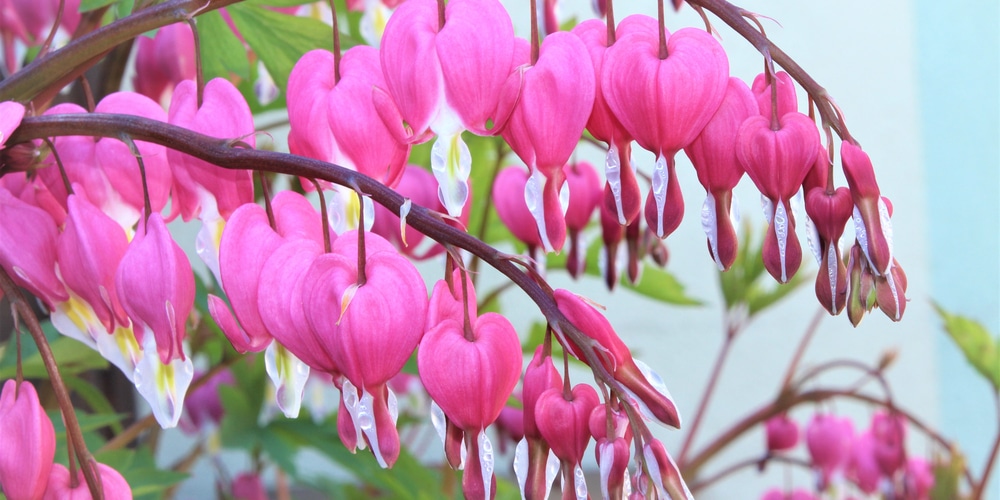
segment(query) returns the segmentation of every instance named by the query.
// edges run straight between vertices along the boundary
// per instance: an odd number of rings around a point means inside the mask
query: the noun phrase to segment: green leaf
[[[84,348],[79,341],[63,336],[56,331],[49,321],[42,323],[42,328],[61,372],[65,376],[71,375],[94,369],[105,369],[108,365],[107,361],[95,351],[89,348]],[[48,374],[45,368],[44,363],[31,336],[25,332],[22,336],[22,369],[25,378],[48,379]],[[16,355],[15,341],[12,337],[0,355],[0,379],[13,378],[16,372]]]
[[[113,407],[103,392],[87,381],[81,378],[74,376],[65,376],[64,382],[68,389],[84,400],[93,412],[100,414],[115,414]],[[117,434],[124,431],[119,419],[110,424],[113,432]]]
[[[250,75],[249,64],[245,47],[236,36],[217,10],[198,16],[197,21],[204,78],[208,81],[217,77],[227,79],[234,75],[242,79],[249,79]],[[232,14],[232,7],[228,10]]]
[[[934,306],[938,313],[944,321],[944,327],[949,336],[960,349],[970,364],[993,386],[994,390],[1000,392],[1000,351],[998,347],[1000,340],[989,333],[983,325],[976,321],[966,317],[949,313],[935,302]]]
[[[292,68],[302,55],[311,50],[321,48],[332,50],[332,38],[330,27],[317,19],[291,16],[253,5],[236,4],[229,7],[228,11],[246,41],[263,63],[279,88],[284,92],[287,88],[287,82]],[[350,40],[342,40],[342,46],[350,45]]]
[[[742,229],[743,237],[740,243],[736,260],[730,269],[719,274],[720,286],[727,309],[743,305],[747,307],[748,315],[751,317],[774,305],[808,281],[807,273],[799,271],[785,284],[776,283],[766,271],[762,257],[762,236],[758,244],[753,235],[756,233],[747,222]]]
[[[657,301],[677,305],[693,306],[702,304],[702,302],[685,294],[683,285],[669,271],[647,262],[641,262],[642,268],[639,281],[633,284],[623,272],[619,282],[621,286]],[[599,260],[603,242],[597,239],[587,248],[585,274],[591,276],[600,277]],[[550,254],[547,259],[546,265],[548,269],[564,269],[566,264],[567,252],[559,254]]]
[[[116,3],[121,0],[81,0],[78,11],[82,13],[92,11]]]

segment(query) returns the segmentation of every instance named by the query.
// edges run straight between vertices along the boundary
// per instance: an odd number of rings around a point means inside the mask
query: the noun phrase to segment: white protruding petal
[[[431,163],[432,171],[439,184],[438,193],[441,202],[451,216],[456,217],[460,216],[469,195],[468,179],[470,175],[472,159],[469,148],[461,137],[461,130],[450,134],[439,135],[432,146],[431,155]]]
[[[879,271],[888,274],[888,273],[892,266],[894,253],[893,236],[893,229],[891,219],[889,214],[888,207],[883,199],[879,196],[878,203],[879,218],[883,234],[886,240],[889,252],[889,263],[887,268]]]
[[[406,241],[406,219],[411,209],[412,205],[412,201],[407,197],[401,205],[399,214],[400,222],[400,234],[402,243],[404,247],[408,245]]]
[[[718,256],[718,222],[715,210],[715,201],[713,193],[709,192],[706,197],[701,210],[701,224],[709,243],[713,257],[720,271],[724,271],[724,266]]]
[[[387,23],[394,10],[387,7],[379,0],[367,0],[364,13],[360,21],[359,29],[362,37],[368,45],[378,48]]]
[[[585,500],[589,498],[585,476],[580,464],[574,465],[574,490],[577,500]]]
[[[522,438],[518,443],[515,449],[515,454],[513,464],[515,474],[520,490],[522,500],[526,499],[525,492],[525,487],[529,465],[528,461],[528,444],[526,438]]]
[[[262,60],[258,60],[257,71],[257,79],[254,83],[253,88],[258,101],[261,106],[266,106],[275,101],[280,94],[280,90],[276,83],[264,64]]]
[[[610,474],[614,464],[614,448],[611,442],[603,442],[597,446],[602,498],[610,498],[609,486]]]
[[[442,442],[442,443],[446,443],[446,427],[447,425],[445,416],[442,409],[438,406],[436,402],[432,401],[431,404],[431,421],[433,426]]]
[[[817,227],[808,214],[805,217],[805,228],[808,244],[818,264],[822,261],[822,249]]]
[[[610,190],[615,200],[619,224],[626,225],[627,221],[623,210],[621,178],[621,167],[618,149],[613,143],[609,148],[607,153],[605,165],[605,176]]]
[[[774,205],[772,201],[764,195],[762,193],[760,197],[761,202],[761,206],[763,211],[765,220],[770,222],[773,218],[774,214]]]
[[[555,479],[559,474],[560,462],[554,453],[550,450],[548,456],[546,464],[546,473],[545,477],[546,483],[546,489],[545,487],[546,494],[543,500],[547,500],[550,491]]]
[[[831,314],[837,315],[837,308],[836,304],[837,296],[837,283],[839,263],[839,250],[838,245],[835,243],[830,245],[828,252],[827,276],[828,278],[831,294],[831,301],[830,308]]]
[[[536,222],[544,252],[550,252],[553,248],[548,238],[545,220],[543,197],[543,187],[546,180],[544,175],[538,169],[533,169],[526,183],[524,194],[526,205]]]
[[[296,418],[300,412],[305,385],[309,378],[310,368],[290,352],[278,343],[272,341],[265,351],[265,369],[274,386],[277,405],[287,418]]]
[[[157,354],[155,339],[151,331],[145,331],[143,347],[144,354],[136,366],[133,376],[133,381],[138,391],[149,404],[158,423],[164,428],[171,428],[176,426],[183,410],[184,397],[193,378],[194,370],[190,356],[186,356],[184,360],[174,359],[168,364],[164,365]]]
[[[901,318],[900,309],[900,298],[896,287],[894,281],[894,279],[890,271],[891,271],[892,267],[890,266],[889,270],[885,271],[885,276],[888,285],[892,294],[893,299],[896,313],[895,314],[894,320],[898,322]]]
[[[376,458],[379,464],[384,469],[389,467],[383,456],[380,448],[378,436],[378,430],[375,417],[373,411],[373,406],[374,397],[365,389],[363,389],[361,398],[357,406],[357,418],[356,423],[364,434],[371,446],[372,451]]]
[[[657,220],[656,235],[660,237],[664,236],[663,221],[663,215],[667,195],[669,180],[667,165],[666,160],[662,155],[658,155],[653,171],[651,182],[652,193],[656,202],[657,216]]]
[[[365,225],[365,230],[370,231],[374,222],[374,205],[370,197],[364,197],[359,203],[357,193],[350,189],[337,186],[332,190],[327,192],[331,194],[330,200],[327,204],[328,212],[328,220],[331,230],[338,235],[350,230],[358,229],[360,214],[360,210],[364,209]]]
[[[658,373],[651,369],[649,365],[639,359],[633,359],[634,363],[651,387],[664,396],[670,401],[675,402],[670,392],[662,378]],[[634,394],[629,394],[639,406],[641,412],[650,420],[655,421],[659,421],[642,401]],[[677,410],[678,428],[683,426],[682,415]]]
[[[222,283],[219,260],[219,252],[222,234],[225,225],[225,221],[218,212],[213,199],[211,203],[204,203],[199,218],[202,222],[202,226],[197,235],[195,245],[197,254],[214,276],[217,283]]]
[[[484,487],[485,499],[489,500],[490,497],[495,461],[493,446],[486,434],[484,430],[480,430],[477,437],[479,448],[479,454],[480,466]]]
[[[360,398],[358,394],[357,389],[350,381],[345,379],[341,388],[344,405],[350,416],[355,429],[355,435],[359,437],[357,441],[357,448],[364,450],[367,445],[365,440],[361,439],[362,431],[360,425],[359,410],[360,402]]]
[[[774,228],[778,244],[781,267],[781,282],[784,283],[788,281],[787,276],[786,253],[789,224],[789,219],[785,208],[784,203],[780,202],[776,205],[774,217]]]

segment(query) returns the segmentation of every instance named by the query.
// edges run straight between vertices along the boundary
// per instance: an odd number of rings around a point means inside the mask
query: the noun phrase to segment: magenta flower
[[[57,253],[57,227],[50,214],[13,196],[7,189],[0,188],[0,218],[3,222],[0,226],[0,264],[18,285],[26,288],[43,301],[50,310],[54,308],[56,303],[66,301],[69,297],[63,284],[56,275],[55,268]]]
[[[594,388],[585,384],[577,384],[569,394],[562,388],[548,389],[539,396],[534,409],[536,423],[539,431],[555,455],[560,459],[564,487],[578,492],[587,490],[581,467],[581,462],[591,437],[589,426],[590,415],[600,402],[599,396]]]
[[[244,472],[234,478],[231,486],[232,492],[232,496],[234,500],[268,500],[267,491],[260,476],[251,472]]]
[[[798,111],[796,92],[794,82],[790,75],[783,71],[778,71],[774,80],[777,84],[776,101],[772,98],[772,89],[766,74],[762,73],[756,76],[752,84],[751,89],[758,107],[758,113],[769,120],[773,115],[779,118],[788,113]]]
[[[585,270],[586,249],[581,248],[580,233],[589,224],[594,210],[600,202],[601,198],[600,180],[594,167],[588,163],[582,161],[574,164],[567,164],[563,168],[569,190],[569,200],[565,215],[565,219],[569,234],[570,248],[567,258],[567,269],[574,279]]]
[[[875,440],[870,430],[854,437],[845,466],[845,476],[866,494],[873,494],[878,490],[879,482],[882,475],[875,457]]]
[[[816,414],[810,422],[806,430],[806,442],[813,465],[821,474],[820,489],[825,489],[834,473],[842,469],[848,457],[854,436],[853,427],[850,420],[846,418],[841,419],[831,415]]]
[[[495,208],[500,219],[516,238],[528,246],[529,254],[534,254],[534,249],[542,246],[542,241],[533,215],[526,203],[524,196],[519,195],[524,192],[529,179],[529,174],[519,167],[511,166],[502,169],[495,178],[492,195]]]
[[[501,100],[500,108],[510,110],[510,118],[502,132],[510,147],[528,167],[531,173],[525,188],[525,201],[537,224],[542,246],[546,251],[561,251],[566,237],[566,227],[559,195],[565,176],[562,169],[570,158],[589,118],[595,96],[595,77],[586,46],[577,36],[563,31],[546,37],[540,48],[538,62],[511,76],[505,84],[505,99]],[[520,95],[514,92],[520,83]]]
[[[870,158],[858,145],[845,141],[840,148],[844,172],[848,182],[855,207],[854,218],[858,241],[875,274],[880,276],[888,273],[893,263],[892,234],[890,210],[880,193]]]
[[[742,177],[745,170],[737,158],[736,149],[737,135],[743,122],[755,113],[753,96],[743,81],[731,76],[722,103],[698,136],[684,149],[697,171],[699,181],[705,188],[707,196],[702,209],[702,227],[706,234],[710,253],[720,270],[728,270],[735,261],[738,250],[738,241],[734,224],[735,214],[732,191]]]
[[[159,28],[153,38],[144,36],[136,39],[137,48],[136,55],[136,73],[133,79],[133,85],[136,91],[168,107],[175,87],[184,80],[194,79],[196,75],[194,41],[190,26],[183,21]]]
[[[728,60],[722,47],[711,35],[702,30],[686,28],[669,35],[666,58],[660,56],[658,25],[647,16],[629,16],[618,27],[619,40],[606,52],[601,85],[608,105],[625,128],[643,148],[653,152],[657,159],[654,167],[652,185],[644,210],[647,222],[657,236],[663,238],[677,228],[683,215],[683,202],[674,167],[674,154],[694,140],[718,108],[725,94],[729,73]]]
[[[552,362],[551,356],[544,353],[543,345],[536,348],[533,358],[525,369],[522,387],[523,417],[523,429],[524,439],[518,445],[516,452],[515,469],[522,495],[528,498],[546,498],[558,469],[557,460],[539,430],[536,417],[536,406],[541,395],[550,389],[559,390],[562,385],[562,381]]]
[[[69,470],[61,464],[56,463],[52,468],[43,500],[93,500],[84,477],[81,469],[76,470],[75,487],[72,486]],[[132,491],[129,485],[119,472],[111,467],[101,463],[97,463],[97,467],[105,500],[133,500]]]
[[[919,457],[913,457],[907,460],[904,479],[905,490],[904,495],[905,498],[915,500],[928,500],[930,491],[933,487],[935,479],[931,464]]]
[[[768,419],[765,425],[767,447],[769,452],[776,452],[789,450],[795,447],[799,440],[800,431],[797,423],[784,414]]]
[[[818,239],[814,244],[820,268],[816,278],[815,289],[816,296],[825,309],[834,315],[838,314],[844,309],[847,300],[848,282],[847,270],[840,253],[839,240],[851,215],[853,207],[849,190],[843,187],[839,188],[831,195],[823,188],[817,187],[807,192],[805,203],[806,213],[814,225]]]
[[[55,451],[55,435],[52,423],[41,406],[34,386],[26,381],[19,383],[9,378],[4,384],[0,397],[0,486],[9,500],[28,500],[40,498],[45,490],[52,467]]]
[[[520,377],[521,357],[520,341],[514,328],[506,318],[496,313],[487,313],[476,318],[473,311],[470,315],[469,331],[464,331],[463,324],[444,314],[441,322],[428,330],[421,341],[418,356],[418,366],[421,378],[428,393],[443,411],[448,420],[464,432],[468,459],[463,476],[463,488],[466,498],[492,498],[495,486],[492,444],[485,434],[484,430],[498,418]],[[434,291],[448,295],[447,286],[441,287],[436,286]]]
[[[342,389],[344,402],[356,427],[356,434],[363,434],[382,467],[392,466],[398,456],[400,443],[395,424],[394,398],[386,387],[386,383],[399,372],[417,346],[423,334],[427,309],[427,292],[421,276],[409,261],[397,253],[390,243],[378,236],[370,233],[365,236],[365,280],[361,281],[358,266],[358,232],[352,231],[338,237],[330,253],[321,255],[314,260],[308,271],[310,279],[302,284],[303,308],[309,324],[317,339],[325,345],[333,362],[346,379]]]
[[[467,181],[471,171],[471,155],[460,134],[464,129],[479,135],[493,135],[504,118],[496,113],[501,91],[514,65],[515,43],[512,23],[504,7],[496,0],[454,0],[446,5],[443,25],[439,19],[437,2],[430,0],[409,0],[400,6],[386,25],[381,44],[381,66],[385,76],[384,88],[392,99],[381,99],[379,112],[390,128],[399,130],[406,123],[408,142],[425,142],[433,134],[438,135],[431,152],[431,168],[438,181],[441,200],[452,217],[460,215],[469,193]],[[493,121],[493,129],[486,128],[489,121]]]
[[[872,418],[871,427],[871,432],[874,443],[874,455],[882,474],[888,477],[893,477],[895,473],[905,467],[907,460],[905,447],[906,431],[906,419],[902,415],[883,411],[876,411]]]
[[[802,253],[800,244],[795,236],[795,225],[790,203],[791,199],[800,188],[815,159],[820,146],[819,134],[813,121],[801,113],[788,113],[776,121],[760,116],[749,117],[740,127],[737,137],[737,157],[765,200],[765,215],[770,224],[763,245],[763,258],[766,269],[779,283],[786,283],[793,277],[801,262]]]
[[[650,474],[649,479],[656,490],[661,493],[665,491],[670,499],[693,500],[693,497],[681,475],[678,467],[661,442],[649,436],[643,447],[643,457]]]

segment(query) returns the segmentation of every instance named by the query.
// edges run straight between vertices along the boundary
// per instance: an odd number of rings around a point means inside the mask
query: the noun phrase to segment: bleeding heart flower
[[[906,431],[906,418],[899,414],[891,414],[884,411],[876,411],[872,417],[871,428],[871,433],[874,440],[874,455],[880,470],[887,477],[893,477],[896,472],[904,468],[907,460],[905,447]]]
[[[15,197],[6,189],[0,187],[0,218],[3,222],[0,226],[0,263],[18,286],[24,287],[44,301],[50,310],[54,309],[56,303],[66,301],[69,297],[62,283],[56,275],[55,266],[57,255],[57,228],[51,216],[46,211],[25,202]]]
[[[702,226],[708,239],[709,250],[720,270],[728,270],[735,261],[738,250],[738,241],[733,221],[737,219],[738,208],[733,207],[733,189],[742,177],[744,170],[736,155],[736,139],[742,123],[755,113],[754,98],[748,87],[738,78],[730,77],[723,102],[698,136],[684,149],[697,171],[699,181],[705,188],[707,195],[701,211]]]
[[[801,262],[801,248],[794,232],[795,226],[790,203],[791,199],[799,189],[813,164],[820,146],[818,130],[812,120],[800,113],[790,113],[783,116],[776,122],[760,116],[749,117],[740,127],[737,137],[737,157],[751,179],[762,194],[766,217],[769,225],[763,248],[763,257],[766,269],[779,283],[786,283],[793,277]]]
[[[58,463],[53,465],[46,489],[42,500],[91,500],[92,496],[84,479],[83,470],[77,469],[75,480],[71,480],[70,471],[64,466]],[[129,500],[133,498],[130,486],[121,474],[111,467],[101,463],[96,463],[96,468],[99,475],[105,500]]]
[[[875,458],[875,441],[870,430],[854,437],[845,466],[845,476],[866,494],[872,494],[877,491],[881,474],[878,463]]]
[[[551,356],[545,352],[544,346],[539,345],[525,370],[522,390],[524,439],[516,446],[515,471],[523,498],[546,498],[559,468],[557,458],[550,451],[549,445],[543,437],[537,425],[536,410],[537,403],[541,395],[550,389],[559,390],[562,385],[562,381],[552,362]]]
[[[859,146],[846,141],[841,145],[841,155],[843,166],[855,207],[854,218],[857,237],[863,251],[876,275],[883,275],[889,271],[893,262],[892,228],[889,209],[881,196],[870,158]]]
[[[127,327],[130,323],[115,290],[115,273],[129,245],[128,239],[122,227],[80,195],[74,194],[68,198],[68,215],[64,230],[59,236],[57,242],[57,259],[62,279],[68,289],[89,304],[109,334],[114,331],[116,324]]]
[[[600,402],[599,396],[594,388],[585,384],[578,384],[568,393],[561,388],[548,389],[540,395],[535,407],[535,419],[540,432],[552,451],[561,461],[563,488],[578,492],[586,492],[586,484],[580,465],[590,439],[589,422],[590,415]]]
[[[680,470],[660,441],[649,436],[643,447],[643,456],[650,474],[650,480],[657,492],[665,492],[672,499],[693,500],[693,496],[680,474]]]
[[[935,477],[931,465],[927,461],[919,457],[913,457],[907,461],[904,479],[905,489],[908,498],[912,498],[920,500],[925,500],[929,498],[930,491],[933,487],[935,481]]]
[[[471,170],[471,155],[460,135],[464,128],[478,135],[492,135],[503,118],[497,115],[497,105],[502,88],[510,73],[515,50],[513,27],[507,12],[498,0],[456,0],[446,4],[443,21],[439,18],[438,3],[432,0],[411,0],[402,4],[387,24],[381,44],[381,63],[385,78],[385,88],[392,99],[380,99],[380,113],[392,130],[408,127],[409,142],[424,142],[432,133],[438,136],[432,148],[431,167],[440,187],[439,192],[442,202],[452,216],[460,215],[469,193],[467,183]],[[493,130],[487,129],[487,123],[493,120]]]
[[[215,207],[222,219],[228,219],[232,212],[245,203],[253,203],[253,183],[250,171],[225,169],[168,148],[167,156],[174,178],[173,183],[172,216],[179,213],[186,222],[199,215],[203,220],[206,214],[200,214],[205,207]],[[239,91],[227,80],[216,78],[206,83],[203,93],[203,102],[199,103],[195,82],[187,79],[176,86],[168,114],[168,123],[213,137],[241,141],[253,148],[255,144],[253,119],[249,107]]]
[[[399,440],[395,425],[395,398],[384,385],[402,369],[423,335],[427,308],[427,292],[421,276],[409,261],[397,253],[388,242],[376,235],[368,234],[365,238],[365,265],[363,271],[358,270],[358,233],[352,230],[338,237],[329,253],[316,258],[307,272],[311,279],[303,284],[303,307],[310,326],[318,339],[325,343],[333,361],[347,379],[342,394],[354,421],[367,440],[382,467],[391,466],[399,455]]]
[[[153,38],[145,36],[137,38],[136,71],[133,81],[135,90],[168,108],[175,86],[185,80],[196,78],[196,65],[193,34],[189,25],[183,21],[158,28]]]
[[[494,466],[492,445],[483,431],[496,420],[511,394],[520,376],[521,358],[520,342],[514,328],[506,318],[496,313],[488,313],[472,320],[467,329],[450,317],[430,329],[421,340],[418,356],[418,366],[421,378],[428,393],[441,408],[448,420],[464,431],[467,456],[477,458],[467,462],[463,480],[463,488],[466,498],[492,498],[495,491]]]
[[[562,168],[568,161],[585,127],[593,105],[595,92],[595,77],[586,46],[577,36],[564,32],[549,35],[541,45],[537,62],[510,77],[505,84],[505,98],[501,100],[500,109],[511,109],[510,118],[502,132],[511,148],[529,168],[531,173],[524,191],[526,203],[537,224],[542,245],[546,251],[561,250],[566,238],[566,226],[559,194],[565,178]],[[513,91],[519,84],[521,89],[519,96]]]
[[[853,207],[849,190],[841,186],[832,195],[826,192],[825,188],[814,188],[806,194],[806,213],[816,229],[816,244],[814,250],[821,268],[816,277],[815,292],[821,304],[833,315],[839,314],[844,308],[847,302],[848,282],[847,270],[841,258],[839,240],[851,215]]]
[[[594,105],[586,128],[595,138],[609,145],[605,163],[605,175],[604,202],[613,213],[617,214],[618,221],[622,226],[630,223],[637,217],[641,208],[642,197],[630,157],[632,138],[622,125],[609,107],[604,96],[602,74],[605,55],[609,48],[606,23],[596,18],[582,22],[573,28],[572,33],[578,36],[587,47],[595,73],[595,94]]]
[[[765,425],[767,448],[769,452],[774,452],[790,450],[796,446],[799,440],[800,431],[797,423],[784,414],[768,419]]]
[[[53,425],[40,404],[36,390],[30,382],[25,381],[18,384],[14,379],[9,379],[4,383],[0,398],[0,485],[6,497],[12,500],[25,500],[41,498],[47,484],[55,453],[55,435]]]
[[[186,359],[181,344],[185,336],[185,325],[193,307],[195,291],[193,272],[186,255],[173,239],[160,213],[154,213],[138,225],[136,233],[123,256],[115,277],[115,287],[122,305],[133,323],[137,339],[141,344],[148,333],[154,336],[160,360],[166,365],[174,359]]]
[[[679,428],[681,424],[679,414],[670,396],[658,375],[640,367],[633,358],[628,348],[615,332],[606,318],[580,297],[566,290],[558,289],[553,293],[557,306],[570,322],[593,341],[591,345],[579,346],[556,332],[560,343],[565,347],[578,359],[586,362],[583,349],[591,349],[601,359],[604,366],[631,394],[642,409],[664,424]]]
[[[853,427],[850,420],[846,418],[841,419],[831,415],[816,414],[806,428],[806,442],[813,465],[821,474],[821,490],[826,488],[833,474],[842,468],[848,456],[854,436]]]
[[[683,215],[683,202],[674,167],[674,154],[693,141],[715,113],[725,94],[729,75],[728,60],[720,44],[709,34],[702,30],[687,28],[668,35],[665,58],[661,55],[657,25],[646,16],[630,16],[618,27],[619,39],[606,53],[601,85],[608,105],[625,128],[641,146],[656,155],[651,191],[646,201],[645,212],[647,222],[657,236],[664,238],[678,226]]]

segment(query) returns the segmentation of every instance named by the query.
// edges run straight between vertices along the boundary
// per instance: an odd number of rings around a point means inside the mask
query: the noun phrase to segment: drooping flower
[[[825,489],[834,474],[841,471],[848,457],[854,437],[853,426],[850,420],[846,418],[842,419],[832,415],[816,414],[810,422],[806,430],[806,442],[813,465],[820,473],[820,490]]]
[[[439,184],[440,198],[451,216],[459,216],[469,194],[467,181],[471,171],[471,155],[460,134],[464,129],[479,135],[493,135],[487,124],[492,120],[494,130],[504,118],[496,114],[501,91],[510,73],[515,52],[515,41],[512,24],[506,9],[496,0],[455,0],[446,4],[443,20],[439,18],[438,3],[433,0],[409,0],[399,7],[387,24],[381,43],[381,64],[385,79],[384,88],[392,99],[381,99],[379,111],[391,129],[401,130],[404,122],[409,129],[406,133],[410,142],[425,142],[433,134],[438,135],[431,152],[431,168]]]
[[[485,428],[496,420],[511,394],[520,376],[521,358],[520,342],[513,327],[505,317],[491,312],[475,318],[474,310],[461,323],[453,318],[451,314],[441,315],[442,321],[428,330],[421,341],[418,356],[418,368],[424,385],[430,395],[443,411],[449,422],[460,428],[464,433],[467,459],[463,476],[463,488],[466,498],[492,498],[495,486],[492,444],[485,434]],[[435,291],[450,296],[446,286],[435,286]],[[471,289],[471,284],[466,284],[467,289]]]
[[[800,188],[820,149],[819,134],[813,121],[802,113],[787,113],[777,120],[756,116],[749,118],[741,125],[737,137],[737,157],[751,179],[762,194],[762,200],[769,225],[763,246],[763,257],[766,269],[779,283],[786,283],[793,277],[801,262],[801,247],[795,235],[795,226],[790,200]]]
[[[765,424],[767,448],[769,452],[785,451],[794,448],[799,440],[799,428],[797,423],[784,414],[769,419]]]
[[[643,148],[653,152],[657,158],[652,177],[652,184],[644,209],[647,222],[657,236],[664,238],[677,228],[683,215],[683,202],[674,167],[674,155],[693,141],[715,113],[725,94],[729,74],[728,59],[720,44],[709,34],[702,30],[687,28],[668,35],[665,56],[661,53],[657,23],[646,16],[629,16],[618,27],[619,40],[606,52],[601,85],[608,105],[624,127]]]
[[[386,386],[387,382],[400,371],[417,346],[423,333],[427,308],[426,288],[420,275],[409,261],[397,253],[390,243],[375,234],[366,234],[364,269],[358,268],[359,237],[356,230],[342,234],[334,243],[331,252],[316,257],[308,271],[310,279],[303,283],[302,295],[306,318],[315,336],[325,344],[333,362],[346,379],[342,388],[343,399],[358,435],[363,434],[381,466],[392,466],[399,454],[399,437],[395,427],[395,397]]]
[[[533,254],[535,249],[542,246],[541,238],[534,218],[525,201],[525,197],[521,195],[525,190],[530,175],[521,168],[513,166],[502,168],[495,178],[492,196],[494,205],[500,219],[516,238],[528,246],[529,254]]]
[[[56,275],[55,268],[57,252],[57,227],[51,216],[45,210],[29,204],[15,197],[6,189],[0,187],[0,218],[3,222],[0,226],[0,263],[17,285],[24,287],[43,300],[50,309],[54,309],[56,303],[64,301],[69,297],[62,283]]]
[[[137,39],[136,63],[136,72],[133,82],[136,91],[168,107],[175,87],[182,81],[195,78],[196,74],[194,43],[194,38],[189,25],[183,21],[159,28],[153,38],[144,36]]]
[[[558,472],[558,461],[538,428],[535,409],[541,394],[551,389],[557,390],[561,387],[562,381],[552,362],[551,356],[545,352],[543,345],[539,345],[525,370],[522,388],[523,416],[523,430],[524,438],[517,446],[515,460],[515,470],[522,496],[526,498],[545,499]]]
[[[751,89],[758,107],[758,113],[769,120],[773,115],[779,118],[790,112],[798,112],[798,106],[794,82],[790,75],[783,71],[778,71],[773,81],[777,85],[776,91],[772,92],[772,84],[765,73],[758,74],[751,85]]]
[[[816,277],[815,294],[824,308],[833,315],[839,314],[844,308],[847,302],[848,282],[847,269],[841,257],[839,243],[840,238],[851,215],[852,207],[851,197],[848,188],[841,187],[831,194],[827,192],[825,188],[817,187],[806,193],[806,212],[816,231],[817,242],[815,242],[820,269]]]
[[[570,248],[567,258],[566,266],[571,276],[575,278],[585,271],[586,249],[582,245],[580,238],[582,230],[588,225],[594,210],[600,202],[601,193],[600,180],[593,166],[586,162],[581,161],[573,164],[567,164],[563,169],[567,179],[567,185],[569,189],[569,200],[565,216],[570,242]]]
[[[742,123],[755,113],[753,96],[746,84],[737,78],[731,76],[723,100],[718,109],[700,133],[684,150],[694,165],[699,181],[705,188],[707,195],[701,211],[702,227],[706,234],[710,252],[720,270],[728,270],[737,258],[738,242],[734,222],[737,217],[738,207],[734,206],[734,196],[732,191],[742,177],[744,170],[736,155],[736,139]]]
[[[173,239],[161,215],[155,212],[138,225],[137,231],[119,265],[115,278],[115,288],[122,305],[132,322],[136,339],[145,354],[136,366],[133,379],[138,389],[149,402],[161,426],[172,427],[178,423],[182,409],[184,394],[193,377],[193,365],[184,350],[185,325],[193,307],[195,291],[193,272],[185,254]]]
[[[45,490],[54,459],[56,442],[53,424],[40,404],[37,393],[33,385],[26,381],[19,383],[9,378],[4,384],[0,397],[0,485],[4,494],[11,500],[28,500],[40,498]]]
[[[643,456],[650,474],[649,480],[658,492],[666,492],[671,499],[693,500],[693,496],[686,484],[676,464],[661,442],[649,436],[643,447]]]
[[[64,465],[56,463],[52,468],[44,495],[42,500],[93,500],[88,486],[84,479],[83,470],[76,469],[75,488],[69,471]],[[101,483],[103,493],[105,500],[132,500],[133,497],[131,487],[120,473],[111,467],[101,463],[96,463]]]
[[[525,187],[525,201],[537,224],[542,246],[546,251],[561,250],[566,238],[566,226],[559,194],[566,177],[562,169],[570,158],[589,118],[595,95],[595,76],[585,46],[579,37],[566,32],[560,32],[547,36],[540,47],[538,61],[510,76],[505,84],[504,96],[499,105],[500,109],[510,110],[510,118],[501,132],[511,148],[528,167],[531,172]],[[520,95],[515,91],[520,84]]]
[[[548,389],[539,396],[534,409],[536,422],[539,431],[554,453],[561,460],[562,486],[564,491],[568,489],[576,492],[578,497],[587,490],[586,483],[581,466],[583,456],[591,437],[589,426],[590,415],[600,402],[599,396],[594,388],[585,384],[577,384],[569,393],[562,388]]]

